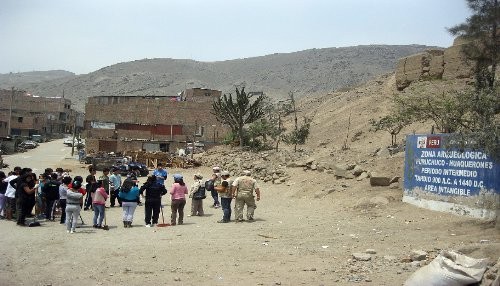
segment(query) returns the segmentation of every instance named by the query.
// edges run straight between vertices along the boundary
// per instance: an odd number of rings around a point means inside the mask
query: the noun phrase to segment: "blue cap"
[[[174,180],[182,180],[183,178],[184,177],[180,174],[174,174],[173,176]]]

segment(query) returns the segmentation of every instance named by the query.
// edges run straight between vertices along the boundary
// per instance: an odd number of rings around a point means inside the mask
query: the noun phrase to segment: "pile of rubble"
[[[231,148],[227,146],[219,146],[211,149],[204,153],[195,155],[195,157],[202,165],[209,166],[218,166],[224,170],[228,170],[233,176],[239,176],[243,170],[251,170],[253,178],[266,182],[272,181],[274,183],[279,184],[285,182],[289,179],[286,169],[287,162],[299,160],[305,153],[295,153],[284,150],[277,151],[273,150],[261,152],[255,152],[247,151],[238,147]]]
[[[241,174],[243,170],[250,170],[256,179],[277,184],[285,183],[290,177],[287,171],[290,168],[301,168],[305,171],[325,172],[334,176],[338,179],[355,179],[359,181],[370,178],[370,183],[374,186],[388,186],[398,181],[397,177],[391,178],[375,175],[356,164],[346,164],[344,165],[333,163],[333,158],[327,158],[315,159],[310,152],[295,152],[286,150],[255,152],[247,151],[238,147],[232,148],[225,146],[220,146],[211,149],[204,153],[195,155],[196,160],[206,166],[218,166],[225,170],[228,170],[233,176],[237,176]]]

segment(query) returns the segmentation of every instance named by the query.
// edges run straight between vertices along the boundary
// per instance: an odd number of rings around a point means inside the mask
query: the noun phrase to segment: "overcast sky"
[[[202,61],[216,61],[259,56],[275,53],[285,53],[314,48],[341,47],[374,44],[418,44],[447,47],[454,41],[445,28],[464,22],[470,13],[464,0],[0,0],[0,73],[63,69],[79,74],[88,73],[112,64],[146,58],[161,58],[192,59]]]

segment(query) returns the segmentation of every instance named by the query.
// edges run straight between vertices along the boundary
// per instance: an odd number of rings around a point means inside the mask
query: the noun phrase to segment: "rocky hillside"
[[[15,86],[41,96],[51,96],[62,95],[63,89],[66,97],[72,99],[77,109],[83,110],[86,98],[90,96],[107,95],[131,96],[136,95],[170,95],[191,87],[203,87],[221,90],[225,93],[234,92],[234,86],[246,86],[248,91],[263,91],[268,95],[275,98],[286,96],[289,91],[294,91],[298,97],[305,95],[322,94],[364,83],[378,75],[393,71],[399,59],[434,47],[418,45],[403,45],[397,46],[379,45],[339,48],[312,49],[298,52],[216,62],[199,62],[191,60],[165,59],[146,59],[112,65],[88,74],[44,81],[37,80],[30,84],[24,81]],[[5,75],[0,80],[0,87],[12,86],[15,81]]]
[[[61,79],[69,80],[76,75],[74,73],[62,70],[53,70],[51,71],[40,71],[24,72],[16,73],[0,74],[0,89],[9,89],[13,87],[18,88],[28,86],[32,84],[38,84],[43,82]]]

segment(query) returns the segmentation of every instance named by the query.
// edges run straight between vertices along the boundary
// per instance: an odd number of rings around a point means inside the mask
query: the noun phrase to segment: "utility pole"
[[[74,154],[74,150],[76,137],[76,113],[75,116],[73,128],[72,143],[71,155],[73,158]]]
[[[10,138],[11,132],[11,125],[12,109],[13,105],[14,91],[14,87],[12,87],[11,92],[10,100],[9,111],[8,124],[7,129],[8,135]]]
[[[198,127],[197,120],[195,120],[195,127],[193,137],[192,148],[191,155],[191,159],[193,159],[194,158],[195,144],[197,132]]]

